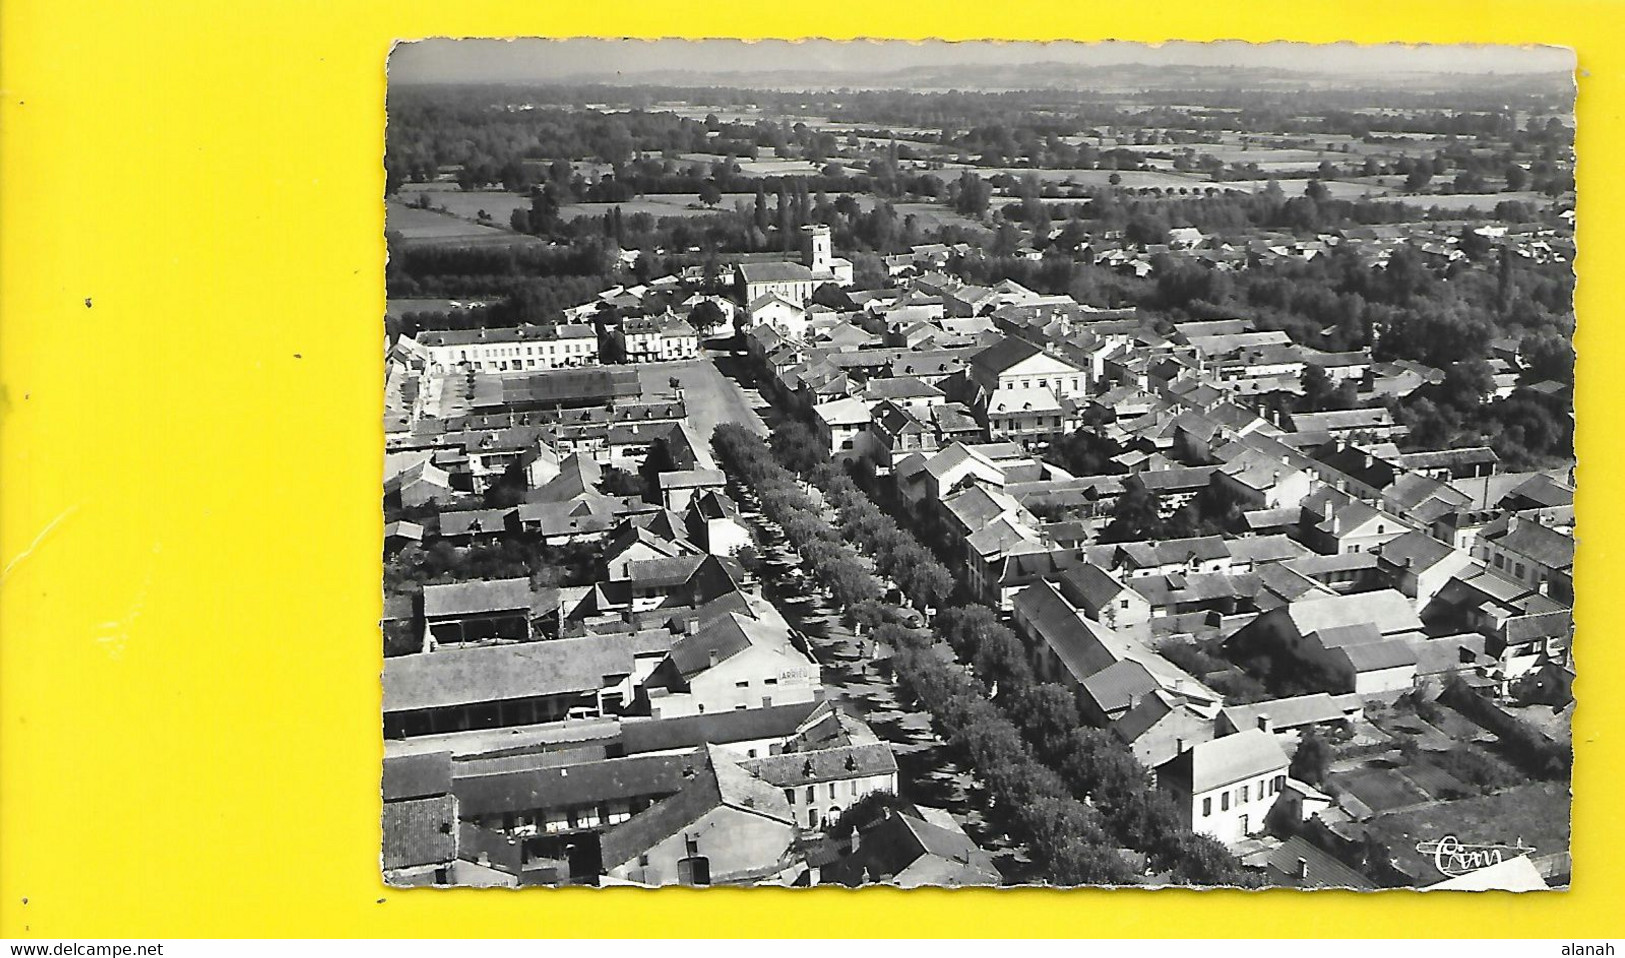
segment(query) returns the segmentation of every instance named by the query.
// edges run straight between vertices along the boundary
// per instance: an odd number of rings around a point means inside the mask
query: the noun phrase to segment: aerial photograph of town
[[[1197,886],[1542,890],[1569,885],[1574,529],[1574,54],[1558,48],[569,40],[401,42],[390,55],[385,152],[385,239],[381,851],[383,878],[395,886]]]

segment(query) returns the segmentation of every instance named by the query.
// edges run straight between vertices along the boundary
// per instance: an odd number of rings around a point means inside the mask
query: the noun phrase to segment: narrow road
[[[988,821],[982,810],[986,797],[973,776],[950,758],[946,744],[933,731],[930,714],[902,705],[885,661],[868,662],[863,643],[843,622],[841,610],[805,580],[799,557],[789,548],[781,533],[754,508],[754,501],[736,487],[732,491],[755,532],[762,561],[763,595],[776,605],[790,624],[807,636],[829,697],[869,724],[879,738],[889,744],[898,760],[900,797],[910,802],[947,810],[977,844],[990,854],[1008,883],[1040,882],[1022,847]]]

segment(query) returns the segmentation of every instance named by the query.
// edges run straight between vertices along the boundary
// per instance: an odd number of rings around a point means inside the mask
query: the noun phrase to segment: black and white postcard
[[[1574,524],[1574,54],[1554,47],[442,39],[398,43],[389,60],[386,167],[387,303],[381,869],[394,885],[1191,886],[1546,890],[1569,884]]]

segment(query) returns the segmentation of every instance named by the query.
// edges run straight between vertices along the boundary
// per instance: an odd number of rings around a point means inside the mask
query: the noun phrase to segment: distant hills
[[[723,87],[771,89],[837,89],[960,90],[986,92],[1047,89],[1115,93],[1141,91],[1398,89],[1413,93],[1467,90],[1475,92],[1561,93],[1571,88],[1572,79],[1564,73],[1314,73],[1276,68],[1148,64],[1085,65],[1051,62],[1007,64],[919,65],[885,72],[806,69],[766,72],[758,70],[656,70],[611,74],[586,72],[554,80],[555,84],[600,84],[630,86]]]

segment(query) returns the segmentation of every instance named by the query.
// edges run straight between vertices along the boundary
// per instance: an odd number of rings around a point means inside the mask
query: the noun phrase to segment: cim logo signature
[[[1485,844],[1463,843],[1456,836],[1448,835],[1436,841],[1417,842],[1416,848],[1419,853],[1431,856],[1436,870],[1448,877],[1458,877],[1524,855],[1534,853],[1534,848],[1522,845],[1521,838],[1513,844]]]

